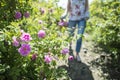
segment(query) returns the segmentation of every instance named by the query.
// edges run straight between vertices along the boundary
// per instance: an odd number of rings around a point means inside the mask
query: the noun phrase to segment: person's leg
[[[76,55],[80,55],[79,54],[81,48],[82,42],[82,38],[86,25],[86,20],[82,19],[84,20],[80,20],[78,23],[78,33],[77,34],[79,38],[77,39],[76,46]]]
[[[71,37],[74,36],[74,33],[77,22],[75,21],[69,21],[68,24],[69,31],[68,29],[69,33],[70,38]]]
[[[69,30],[68,28],[69,33],[69,37],[73,37],[74,35],[75,28],[77,23],[77,21],[69,21],[68,26]],[[72,43],[70,41],[70,47]]]

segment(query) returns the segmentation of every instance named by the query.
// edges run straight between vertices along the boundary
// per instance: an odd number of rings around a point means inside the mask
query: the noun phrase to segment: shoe
[[[76,58],[78,62],[81,62],[80,56],[77,54]]]

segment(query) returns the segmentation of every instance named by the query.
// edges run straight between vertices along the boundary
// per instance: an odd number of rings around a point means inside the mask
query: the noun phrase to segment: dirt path
[[[95,50],[94,46],[94,42],[93,42],[90,40],[88,40],[90,36],[91,35],[85,34],[85,38],[84,38],[82,47],[80,55],[82,62],[80,63],[75,60],[77,59],[75,59],[72,61],[67,61],[69,60],[61,62],[60,60],[59,64],[58,62],[59,66],[64,67],[67,71],[68,75],[70,79],[68,80],[105,80],[103,76],[102,77],[103,73],[99,66],[93,66],[94,61],[98,59],[100,56],[100,54],[96,54],[97,51]],[[71,51],[69,55],[73,55],[74,57],[76,56],[75,53],[75,41],[73,45],[72,44],[72,49],[69,51]],[[64,80],[66,80],[65,78]]]

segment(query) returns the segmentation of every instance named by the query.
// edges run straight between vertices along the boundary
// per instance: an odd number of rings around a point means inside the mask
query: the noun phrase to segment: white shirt
[[[70,6],[71,10],[69,14],[69,20],[74,20],[72,21],[84,19],[85,17],[86,12],[85,11],[85,0],[70,0],[71,5]]]

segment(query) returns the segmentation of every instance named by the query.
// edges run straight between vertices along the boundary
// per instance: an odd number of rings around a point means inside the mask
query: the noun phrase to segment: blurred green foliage
[[[91,5],[90,7],[91,15],[91,19],[89,21],[90,30],[93,34],[94,37],[93,38],[96,42],[102,45],[104,45],[104,48],[108,51],[109,51],[108,53],[112,55],[113,55],[112,58],[118,61],[120,58],[120,1],[118,0],[94,0]]]

